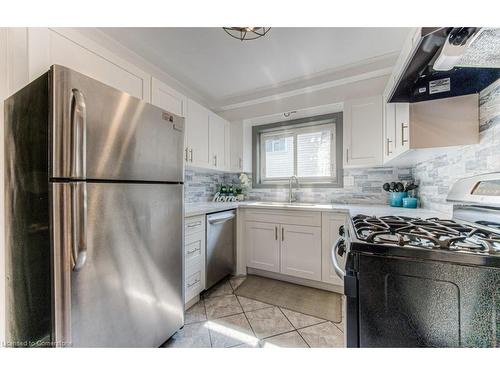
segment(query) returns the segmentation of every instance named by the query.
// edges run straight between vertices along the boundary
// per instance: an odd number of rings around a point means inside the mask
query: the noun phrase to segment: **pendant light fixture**
[[[232,37],[238,39],[242,41],[247,40],[252,40],[257,39],[265,35],[271,28],[269,27],[223,27],[224,31]]]

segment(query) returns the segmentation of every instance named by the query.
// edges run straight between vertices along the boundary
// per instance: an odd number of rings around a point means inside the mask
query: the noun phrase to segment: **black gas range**
[[[500,174],[495,173],[462,180],[453,185],[447,200],[454,202],[453,220],[434,217],[425,219],[406,216],[383,216],[355,215],[340,231],[340,237],[332,250],[332,259],[337,273],[343,278],[346,298],[346,334],[348,347],[500,347]]]

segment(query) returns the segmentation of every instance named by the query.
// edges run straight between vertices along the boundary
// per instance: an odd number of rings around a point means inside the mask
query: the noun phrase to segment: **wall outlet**
[[[345,176],[344,179],[344,185],[345,187],[350,186],[354,186],[354,176]]]

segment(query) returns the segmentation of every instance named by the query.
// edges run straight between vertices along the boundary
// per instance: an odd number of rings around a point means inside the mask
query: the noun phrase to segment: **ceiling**
[[[255,40],[242,42],[230,37],[220,28],[101,28],[100,30],[184,84],[188,88],[197,92],[215,106],[219,106],[236,101],[235,98],[244,98],[266,90],[275,92],[289,88],[291,83],[305,85],[313,78],[317,82],[319,77],[330,75],[334,72],[356,64],[365,64],[391,55],[395,60],[410,29],[404,28],[272,28],[265,37]]]

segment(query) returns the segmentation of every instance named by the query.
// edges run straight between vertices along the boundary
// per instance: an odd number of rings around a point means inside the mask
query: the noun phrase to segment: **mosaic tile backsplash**
[[[185,169],[185,202],[187,203],[206,202],[211,200],[221,184],[228,185],[240,185],[239,174],[233,173],[228,173],[213,171],[209,171],[193,168]]]
[[[353,176],[355,185],[342,188],[302,188],[295,194],[299,202],[345,203],[376,204],[385,204],[388,200],[388,193],[382,190],[382,183],[393,181],[409,181],[413,179],[411,168],[391,168],[349,169],[344,170],[344,176]],[[185,171],[185,203],[190,203],[211,201],[220,184],[228,184],[239,185],[239,173],[210,172],[192,168]],[[288,188],[281,188],[277,189],[250,189],[247,193],[248,199],[266,201],[286,201],[288,197]]]
[[[351,176],[354,178],[354,185],[341,188],[300,188],[296,195],[297,201],[302,202],[341,203],[374,204],[384,204],[388,203],[388,193],[382,190],[382,186],[384,182],[399,181],[409,181],[413,179],[411,168],[390,168],[348,169],[344,169],[344,177]],[[268,189],[253,189],[249,191],[249,195],[250,199],[266,201],[284,201],[288,200],[288,187],[284,188]]]
[[[452,211],[452,205],[446,202],[446,197],[450,188],[456,180],[478,174],[500,171],[500,79],[480,93],[480,140],[479,144],[450,148],[447,153],[430,160],[417,164],[414,169],[414,176],[420,185],[419,192],[422,207],[449,213]]]

